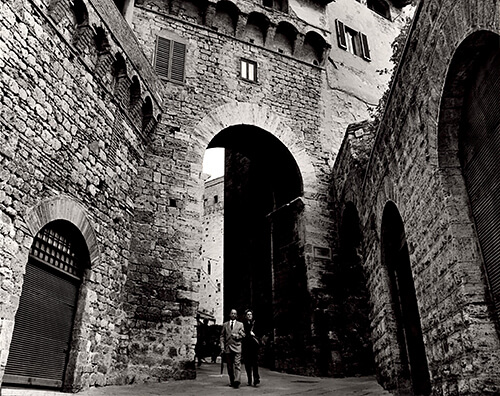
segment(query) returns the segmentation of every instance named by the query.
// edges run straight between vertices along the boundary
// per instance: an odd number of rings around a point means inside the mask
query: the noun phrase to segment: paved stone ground
[[[228,386],[228,379],[226,369],[221,376],[219,364],[203,364],[198,370],[196,380],[174,381],[158,383],[124,386],[114,386],[94,388],[78,393],[79,396],[154,396],[177,395],[202,396],[237,395],[242,396],[273,395],[304,395],[308,396],[317,395],[362,396],[387,396],[391,394],[384,390],[376,381],[374,377],[343,378],[328,378],[308,377],[279,373],[264,369],[260,369],[262,381],[258,388],[246,386],[246,375],[242,372],[242,384],[239,389],[234,389]],[[60,396],[63,394],[57,392],[17,390],[7,388],[2,390],[1,396]]]

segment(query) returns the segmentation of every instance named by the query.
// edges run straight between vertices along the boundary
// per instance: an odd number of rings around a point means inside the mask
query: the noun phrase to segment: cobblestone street
[[[373,377],[343,378],[328,378],[308,377],[279,373],[261,368],[262,382],[258,388],[251,387],[246,384],[246,375],[242,372],[242,383],[239,389],[234,389],[228,386],[228,379],[226,371],[221,376],[219,364],[203,364],[198,371],[196,380],[173,381],[161,383],[125,386],[114,386],[93,388],[77,394],[81,396],[145,396],[168,395],[210,396],[229,395],[327,395],[350,396],[375,396],[390,395],[390,393],[383,390]],[[59,396],[63,394],[57,392],[16,390],[7,388],[2,390],[2,396]]]

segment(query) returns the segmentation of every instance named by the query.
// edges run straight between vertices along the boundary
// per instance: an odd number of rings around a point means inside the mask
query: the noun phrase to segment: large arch
[[[437,139],[439,172],[445,193],[449,198],[448,210],[454,221],[452,233],[455,238],[461,238],[461,242],[457,246],[459,256],[467,259],[469,282],[476,284],[477,293],[482,299],[481,304],[489,307],[490,321],[498,326],[500,315],[500,284],[498,259],[500,253],[500,200],[497,195],[500,184],[500,166],[498,160],[500,153],[500,117],[498,111],[500,104],[500,75],[498,71],[500,64],[499,34],[483,30],[472,33],[459,45],[451,61],[443,91],[440,108]]]
[[[257,127],[268,132],[281,141],[291,154],[298,166],[303,183],[304,194],[312,190],[316,183],[316,177],[314,168],[305,148],[301,135],[293,131],[280,116],[273,112],[269,107],[258,104],[238,102],[230,102],[214,109],[207,114],[194,128],[195,133],[200,139],[199,154],[199,158],[203,158],[203,152],[213,138],[221,131],[232,126],[244,125],[248,125]]]
[[[231,308],[237,308],[240,313],[249,305],[256,311],[256,316],[263,325],[261,330],[273,346],[262,354],[263,362],[269,367],[280,369],[292,365],[299,368],[301,355],[306,347],[310,330],[310,316],[305,259],[305,249],[304,192],[316,177],[301,141],[281,119],[263,106],[243,103],[229,103],[213,111],[198,124],[197,132],[208,147],[224,147],[226,151],[226,176],[224,202],[224,298],[225,314]],[[292,322],[301,324],[292,326]]]

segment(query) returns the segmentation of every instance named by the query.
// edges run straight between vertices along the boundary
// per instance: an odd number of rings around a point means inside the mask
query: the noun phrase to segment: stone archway
[[[20,257],[20,266],[23,270],[23,283],[9,342],[10,353],[3,382],[14,383],[24,386],[42,386],[66,389],[71,389],[75,380],[75,368],[82,349],[84,340],[79,337],[83,324],[82,318],[87,292],[86,280],[89,276],[90,266],[99,260],[99,251],[95,234],[82,206],[68,197],[60,196],[43,201],[27,212],[25,222],[33,237],[31,248]]]
[[[231,103],[214,110],[197,125],[196,132],[204,137],[207,147],[224,147],[231,152],[226,155],[226,178],[229,170],[231,175],[227,182],[224,203],[225,218],[224,257],[224,304],[226,313],[231,308],[237,308],[240,313],[246,308],[253,308],[257,317],[264,326],[263,331],[272,347],[263,358],[267,366],[282,369],[300,369],[300,356],[308,346],[310,329],[310,311],[307,287],[307,273],[305,263],[305,224],[303,217],[307,201],[304,197],[306,190],[314,185],[315,174],[301,140],[282,120],[263,106],[238,103]],[[301,325],[291,326],[292,321]],[[239,295],[249,296],[247,300]]]
[[[500,106],[500,75],[498,71],[500,64],[499,35],[488,31],[478,31],[468,36],[460,45],[453,56],[448,72],[441,102],[438,129],[438,156],[440,176],[445,192],[450,197],[447,209],[454,222],[452,235],[457,241],[457,255],[463,263],[467,262],[469,282],[479,286],[476,292],[482,298],[481,305],[490,306],[490,329],[492,323],[498,322],[500,315],[500,287],[498,258],[500,254],[500,203],[497,192],[500,181],[500,166],[497,159],[500,154],[500,139],[498,106]],[[483,270],[486,275],[486,286],[483,278]],[[477,307],[479,302],[475,299],[473,304]],[[491,298],[494,304],[488,304]]]
[[[232,126],[245,125],[253,126],[266,131],[278,139],[286,147],[293,157],[299,169],[303,183],[304,193],[312,191],[316,181],[316,177],[314,168],[306,151],[305,146],[302,140],[303,136],[295,132],[286,124],[285,120],[273,112],[269,107],[257,104],[236,102],[231,102],[214,109],[197,124],[194,128],[195,135],[200,137],[199,157],[203,158],[202,152],[204,151],[212,139],[221,131]]]
[[[404,225],[397,207],[393,202],[389,201],[384,208],[381,229],[381,244],[382,262],[388,271],[390,283],[391,304],[396,324],[396,338],[399,349],[398,385],[398,391],[407,392],[416,395],[429,395],[431,391],[430,378],[417,301]]]

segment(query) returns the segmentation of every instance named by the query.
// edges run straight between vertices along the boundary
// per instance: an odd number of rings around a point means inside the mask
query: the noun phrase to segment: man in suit
[[[242,352],[241,342],[245,335],[243,323],[236,320],[237,316],[237,312],[235,308],[230,311],[230,320],[223,324],[220,337],[220,346],[225,356],[230,384],[235,388],[239,388],[241,377],[241,350]]]

